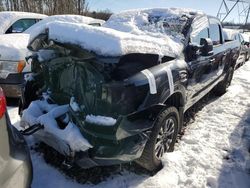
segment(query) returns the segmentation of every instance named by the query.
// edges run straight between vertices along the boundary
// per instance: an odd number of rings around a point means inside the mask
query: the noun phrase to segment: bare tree
[[[108,19],[111,14],[111,12],[107,10],[98,12],[89,12],[89,4],[85,1],[87,0],[0,0],[0,11],[6,10],[7,11],[16,11],[35,12],[49,15],[64,14],[76,14],[89,16],[102,19]]]

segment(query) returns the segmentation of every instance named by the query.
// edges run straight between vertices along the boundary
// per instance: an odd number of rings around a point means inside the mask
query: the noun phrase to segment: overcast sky
[[[90,10],[103,10],[108,9],[115,13],[119,12],[123,10],[139,8],[145,8],[164,7],[178,7],[191,8],[201,10],[208,14],[213,16],[217,16],[217,13],[221,4],[222,0],[86,0],[88,1]],[[237,5],[236,8],[232,13],[232,16],[229,17],[228,21],[231,21],[238,22],[239,20],[237,12]],[[229,2],[229,7],[231,7],[235,3],[233,2]],[[241,9],[242,5],[240,4],[239,8]]]

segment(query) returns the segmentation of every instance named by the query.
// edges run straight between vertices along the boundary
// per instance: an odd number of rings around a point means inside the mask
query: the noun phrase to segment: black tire
[[[244,65],[247,60],[247,54],[246,52],[244,59],[242,63],[242,67]]]
[[[218,84],[214,89],[214,91],[215,95],[220,96],[226,93],[226,92],[228,88],[231,84],[231,83],[233,76],[234,72],[234,68],[232,67],[230,67],[223,81]]]
[[[249,59],[249,53],[247,51],[245,61],[246,63]]]
[[[140,158],[136,161],[139,165],[151,172],[154,172],[160,170],[162,166],[161,159],[162,156],[157,154],[162,154],[166,152],[170,152],[174,150],[174,145],[175,145],[180,124],[179,112],[178,111],[175,107],[168,107],[159,114],[155,121],[154,127],[153,128],[149,139]],[[159,144],[161,139],[164,140],[165,145],[161,144]],[[169,135],[171,131],[171,135],[167,136],[167,132]],[[170,123],[173,123],[173,125],[170,126]],[[159,149],[160,146],[163,149]],[[168,130],[164,129],[169,129],[169,132]],[[158,152],[156,151],[159,150]],[[161,151],[164,150],[163,152]]]

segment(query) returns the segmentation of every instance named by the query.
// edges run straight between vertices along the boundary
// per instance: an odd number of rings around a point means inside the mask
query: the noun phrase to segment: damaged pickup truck
[[[160,168],[163,153],[173,151],[177,136],[183,125],[183,114],[196,102],[213,89],[219,95],[225,93],[233,77],[235,63],[239,55],[239,45],[233,41],[225,42],[220,22],[215,18],[208,16],[203,13],[184,9],[143,9],[139,10],[128,11],[113,15],[101,28],[82,24],[64,24],[57,22],[49,24],[47,29],[32,41],[28,48],[35,52],[31,57],[32,73],[27,75],[20,108],[22,116],[21,125],[25,129],[22,133],[28,135],[33,134],[37,139],[52,147],[66,157],[70,161],[84,168],[117,164],[134,161],[152,172]]]

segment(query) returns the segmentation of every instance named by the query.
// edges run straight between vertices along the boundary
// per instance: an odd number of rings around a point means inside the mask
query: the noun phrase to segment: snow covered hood
[[[204,14],[201,12],[197,12],[187,9],[172,9],[165,8],[161,9],[148,9],[132,10],[113,15],[102,27],[94,27],[83,24],[77,24],[71,23],[65,24],[61,22],[56,22],[48,24],[49,34],[49,39],[62,43],[69,43],[77,45],[83,48],[96,53],[99,55],[108,56],[119,56],[130,53],[150,53],[175,57],[179,55],[183,49],[183,42],[185,38],[182,31],[189,18],[197,14]]]
[[[28,29],[23,33],[25,33],[30,35],[30,41],[32,41],[35,37],[41,33],[46,29],[48,23],[49,24],[58,21],[62,22],[73,23],[89,24],[93,24],[98,23],[102,25],[105,21],[104,20],[96,19],[89,17],[77,15],[55,15],[53,16],[47,17],[47,18],[35,24]]]
[[[59,20],[60,21],[65,24],[65,22],[76,23],[84,23],[88,24],[95,23],[100,23],[100,24],[104,23],[104,21],[91,18],[83,16],[73,15],[55,15],[57,16],[52,16],[48,17],[37,23],[32,26],[24,32],[22,33],[16,34],[0,35],[0,59],[3,60],[8,60],[15,61],[24,60],[25,57],[28,56],[29,51],[28,51],[27,47],[30,41],[31,41],[38,35],[42,32],[44,31],[47,26],[47,24],[52,23]]]
[[[3,11],[4,12],[0,12],[0,34],[4,34],[9,27],[15,22],[20,19],[29,18],[42,19],[48,16],[41,14],[31,13],[25,12]]]

